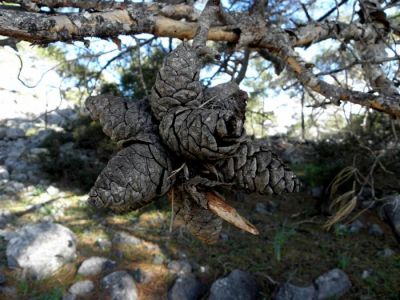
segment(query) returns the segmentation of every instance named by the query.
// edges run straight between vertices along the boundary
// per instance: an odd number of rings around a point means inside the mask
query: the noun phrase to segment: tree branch
[[[0,9],[0,35],[6,36],[41,44],[45,44],[58,41],[65,41],[82,40],[89,37],[112,38],[122,34],[127,35],[146,33],[161,37],[171,37],[183,39],[192,39],[196,34],[198,27],[198,23],[176,20],[192,13],[186,6],[179,5],[175,6],[156,3],[151,4],[139,3],[126,4],[126,9],[113,9],[102,12],[91,12],[87,11],[75,14],[62,14],[52,15],[28,12],[10,9]],[[258,49],[266,49],[286,63],[303,85],[337,103],[341,100],[355,103],[381,111],[385,112],[395,117],[400,117],[400,102],[397,96],[365,93],[350,90],[330,84],[320,79],[311,72],[301,60],[295,51],[293,47],[306,46],[330,38],[342,40],[354,40],[379,38],[378,34],[372,24],[328,22],[310,24],[293,30],[285,30],[267,25],[262,33],[263,39],[256,38],[249,46]],[[210,26],[207,39],[217,41],[223,41],[236,43],[240,37],[240,17],[235,25],[223,26]]]

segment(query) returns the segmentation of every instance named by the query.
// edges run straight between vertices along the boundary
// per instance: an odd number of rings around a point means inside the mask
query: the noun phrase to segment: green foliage
[[[97,177],[116,148],[107,136],[104,135],[99,124],[90,120],[89,117],[82,117],[75,122],[65,131],[58,132],[54,131],[44,140],[42,147],[49,149],[49,155],[42,155],[42,168],[54,180],[62,181],[66,182],[70,185],[74,185],[86,191],[92,186]]]
[[[49,292],[41,295],[34,299],[37,300],[58,300],[62,299],[63,295],[63,290],[59,287],[53,287]]]
[[[303,182],[306,182],[309,186],[313,187],[320,186],[325,186],[329,184],[332,179],[340,170],[342,166],[339,161],[332,160],[334,161],[327,162],[323,161],[319,162],[294,165],[290,166],[293,170]]]
[[[371,275],[365,279],[365,281],[368,287],[367,290],[368,295],[373,295],[371,296],[380,295],[385,295],[385,299],[400,300],[400,290],[398,284],[398,279],[393,275],[399,274],[400,270],[400,259],[398,258],[391,259],[381,258],[382,262],[382,268],[378,269],[374,269]]]
[[[145,83],[148,92],[154,84],[158,70],[162,63],[163,59],[165,55],[159,48],[156,48],[151,51],[147,51],[146,56],[141,58],[141,66],[139,65],[139,61],[137,55],[136,50],[133,50],[132,57],[131,61],[127,68],[126,67],[119,69],[121,76],[120,83],[117,89],[121,90],[122,95],[129,97],[133,97],[137,100],[146,96],[146,92],[143,85],[141,76],[143,75],[143,79]],[[102,87],[102,92],[104,89]]]
[[[339,237],[337,238],[348,236],[350,233],[347,226],[343,226],[343,224],[338,224],[338,223],[334,225],[334,230],[333,230],[336,237]]]
[[[31,281],[24,279],[23,279],[17,282],[17,289],[19,296],[24,298],[22,299],[24,299],[29,296],[35,295],[39,296],[29,297],[29,299],[36,300],[58,300],[62,299],[63,295],[63,289],[59,287],[51,287],[48,291],[48,292],[38,295],[41,288],[40,284],[44,282],[40,281]]]
[[[272,241],[275,259],[278,261],[281,261],[282,255],[282,249],[284,245],[291,236],[295,234],[295,232],[294,228],[288,228],[284,225],[282,225],[276,232],[273,242]]]
[[[17,282],[17,288],[19,295],[26,297],[30,291],[29,290],[29,284],[27,280],[23,279]]]
[[[350,264],[351,259],[351,255],[347,253],[338,252],[338,264],[339,268],[340,268],[344,270],[348,268]]]
[[[45,192],[46,190],[44,186],[39,184],[40,185],[37,185],[35,186],[33,191],[32,192],[32,196],[39,196]]]

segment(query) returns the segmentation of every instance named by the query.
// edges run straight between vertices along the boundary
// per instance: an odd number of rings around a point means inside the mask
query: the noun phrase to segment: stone
[[[168,263],[168,269],[173,273],[181,275],[188,274],[192,272],[192,267],[190,263],[188,261],[184,260],[175,260]]]
[[[358,194],[357,199],[361,202],[369,201],[373,200],[374,191],[373,190],[371,187],[365,186],[367,187],[363,187]]]
[[[7,128],[6,133],[6,137],[9,139],[15,140],[16,139],[25,137],[25,131],[19,128],[14,128],[14,127],[12,128]]]
[[[227,277],[221,278],[215,281],[211,286],[209,300],[233,300],[246,299],[250,300],[258,298],[259,290],[256,282],[253,276],[246,272],[239,270],[233,270]]]
[[[7,257],[8,267],[13,268],[22,269],[22,274],[26,277],[34,279],[42,279],[47,278],[54,274],[58,269],[66,263],[73,261],[76,257],[76,238],[73,232],[67,228],[59,224],[51,223],[39,223],[35,224],[28,224],[17,231],[8,242],[6,253]]]
[[[30,162],[39,163],[42,159],[43,156],[49,155],[50,151],[46,148],[36,147],[38,148],[32,148],[27,156],[27,158],[29,161]]]
[[[26,140],[18,139],[18,140],[8,144],[8,150],[7,148],[8,153],[6,161],[13,160],[13,159],[16,160],[20,158],[25,152],[27,148],[27,144]],[[7,168],[9,168],[9,167],[6,163]]]
[[[75,144],[72,142],[68,142],[60,146],[59,150],[60,154],[66,154],[70,153],[74,150]]]
[[[9,228],[5,228],[7,229],[0,229],[0,237],[7,241],[11,240],[15,235],[15,231]]]
[[[256,203],[255,209],[258,213],[267,215],[271,215],[279,208],[279,204],[276,203],[272,201],[268,201],[266,202],[260,202]]]
[[[52,129],[43,129],[45,130],[40,130],[37,134],[30,138],[31,141],[33,145],[36,145],[41,146],[46,139],[54,132]]]
[[[383,236],[384,234],[384,232],[382,228],[377,224],[372,224],[369,229],[368,232],[370,235],[375,236]]]
[[[79,268],[77,272],[79,275],[88,276],[92,276],[100,274],[101,272],[110,271],[115,268],[117,264],[115,261],[102,257],[90,257],[83,261]]]
[[[322,186],[315,186],[317,187],[312,187],[310,191],[311,197],[315,198],[316,199],[321,199],[323,195],[324,187]]]
[[[275,289],[272,299],[277,300],[311,300],[315,299],[316,293],[316,291],[313,285],[312,285],[305,287],[300,287],[289,283],[285,283],[280,285]]]
[[[350,224],[348,228],[349,233],[354,234],[359,233],[364,227],[364,225],[360,220],[356,220]]]
[[[378,252],[378,256],[385,257],[385,258],[393,256],[395,253],[392,249],[388,248],[387,248],[383,249],[384,250]]]
[[[400,194],[396,194],[391,196],[390,196],[385,199],[386,200],[381,209],[382,209],[381,214],[383,215],[384,219],[388,221],[397,236],[400,237]]]
[[[0,299],[21,299],[17,297],[19,296],[18,295],[16,287],[12,286],[0,286],[0,296],[4,296],[6,297]]]
[[[111,249],[112,245],[111,241],[107,239],[103,238],[98,238],[95,243],[102,251],[106,251]]]
[[[102,287],[110,297],[111,299],[116,300],[134,300],[138,299],[138,293],[136,285],[131,275],[130,275],[125,271],[118,271],[110,274],[103,278],[101,282]]]
[[[282,156],[283,160],[295,165],[297,164],[301,164],[305,163],[307,159],[306,158],[305,145],[295,145],[289,144],[282,154]],[[304,147],[299,147],[302,146]]]
[[[22,191],[25,187],[23,183],[15,181],[8,181],[6,185],[3,190],[4,193],[10,194],[14,194],[22,192]]]
[[[72,293],[67,293],[63,296],[62,300],[75,300],[77,299],[77,295],[71,294]]]
[[[168,300],[194,300],[199,299],[203,292],[204,292],[204,288],[201,282],[192,274],[187,274],[178,277],[170,289],[168,293]]]
[[[371,269],[366,269],[368,270],[363,270],[362,275],[361,273],[361,278],[365,280],[366,279],[370,277],[373,272],[373,270]]]
[[[130,272],[130,273],[133,277],[136,282],[140,283],[144,283],[146,280],[147,279],[146,276],[142,270],[138,268],[137,268]]]
[[[316,289],[317,295],[317,299],[323,299],[336,298],[344,295],[350,289],[352,285],[346,273],[339,269],[335,268],[323,274],[317,278],[314,282]]]
[[[112,240],[112,243],[115,244],[125,245],[134,246],[142,244],[143,240],[134,236],[128,234],[124,232],[117,232],[114,236]]]
[[[0,140],[4,139],[5,138],[7,133],[7,129],[3,127],[0,127]]]
[[[2,273],[0,273],[0,285],[4,285],[2,284],[6,283],[6,278],[4,274]]]
[[[0,166],[0,180],[8,180],[10,176],[10,175],[6,167],[4,166]]]
[[[10,222],[12,218],[12,214],[10,210],[6,209],[0,209],[0,228],[1,228],[5,226]]]
[[[60,190],[54,186],[50,185],[46,190],[46,193],[50,195],[50,196],[54,196],[58,194],[59,194]]]
[[[266,209],[265,203],[264,203],[258,202],[260,203],[256,203],[255,210],[257,212],[261,214],[268,214],[267,210]]]
[[[62,125],[65,123],[65,119],[56,112],[52,112],[54,113],[47,114],[46,119],[45,119],[47,123],[48,124],[61,126]]]
[[[377,201],[370,200],[372,201],[364,201],[360,203],[361,208],[366,209],[372,209],[377,207]]]
[[[156,254],[153,258],[153,264],[158,265],[160,265],[164,263],[164,257],[160,254]]]
[[[84,281],[79,281],[73,284],[69,289],[69,293],[73,294],[74,295],[83,295],[89,293],[93,291],[95,287],[94,283],[90,280],[82,280]]]
[[[229,240],[229,235],[226,233],[220,233],[219,238],[221,239],[219,240],[225,241],[225,242]]]

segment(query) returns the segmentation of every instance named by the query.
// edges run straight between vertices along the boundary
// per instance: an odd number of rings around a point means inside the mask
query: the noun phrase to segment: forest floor
[[[339,268],[345,271],[352,283],[352,288],[342,299],[400,299],[400,247],[389,226],[380,220],[376,212],[369,209],[358,218],[365,226],[358,233],[352,233],[343,226],[337,226],[328,231],[322,227],[328,219],[320,214],[317,201],[305,193],[301,193],[270,197],[255,195],[239,197],[231,203],[259,229],[261,235],[253,236],[236,229],[225,223],[220,241],[214,245],[205,245],[195,239],[182,228],[175,225],[170,232],[171,219],[170,206],[166,199],[160,199],[157,203],[126,215],[103,214],[89,208],[85,203],[86,195],[59,187],[51,192],[46,188],[39,185],[28,188],[15,199],[2,200],[2,207],[10,210],[15,216],[7,228],[17,228],[25,224],[50,219],[69,228],[78,236],[78,257],[75,262],[67,265],[58,273],[49,279],[40,281],[21,280],[8,268],[5,252],[6,242],[0,238],[0,272],[7,277],[7,284],[16,288],[17,299],[60,299],[72,284],[83,277],[75,273],[82,260],[92,256],[104,256],[117,262],[117,269],[129,270],[140,277],[138,287],[140,299],[166,299],[167,292],[175,277],[167,266],[171,260],[186,260],[190,262],[196,275],[208,286],[216,279],[235,269],[241,269],[254,275],[260,288],[262,299],[269,299],[277,283],[289,282],[301,286],[307,286],[319,275],[334,268]],[[99,245],[104,241],[111,241],[119,231],[140,238],[140,243],[119,245],[107,242],[105,247]],[[256,203],[269,203],[270,200],[279,205],[271,214],[256,210]],[[368,232],[369,224],[378,224],[385,232],[381,237],[371,236]],[[386,248],[393,249],[395,254],[387,257],[378,253]],[[99,295],[94,292],[83,299],[99,299]],[[98,285],[101,276],[88,278]]]

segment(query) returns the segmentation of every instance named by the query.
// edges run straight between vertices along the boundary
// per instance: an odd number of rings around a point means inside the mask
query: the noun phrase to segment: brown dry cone
[[[150,142],[153,140],[158,138],[158,128],[157,123],[152,114],[147,99],[131,101],[124,98],[106,94],[107,95],[102,95],[90,97],[87,99],[85,104],[93,120],[98,120],[102,126],[104,133],[120,146],[130,141],[137,141]]]
[[[174,183],[168,176],[172,170],[171,155],[158,138],[154,121],[151,116],[150,110],[146,100],[128,102],[124,99],[107,95],[102,96],[91,97],[87,100],[86,105],[94,120],[99,119],[105,133],[120,145],[126,147],[117,153],[108,163],[105,169],[101,172],[89,194],[89,203],[97,208],[108,208],[116,212],[125,212],[137,209],[151,202],[156,198],[166,193]]]
[[[190,194],[185,191],[182,186],[178,186],[171,189],[168,195],[172,205],[175,218],[183,222],[190,233],[205,244],[212,244],[217,242],[222,228],[222,219],[209,210],[204,208],[195,202],[190,196]]]
[[[239,149],[235,155],[230,158],[216,162],[213,169],[214,174],[220,180],[226,183],[234,183],[233,188],[243,190],[248,193],[258,192],[257,193],[270,195],[275,194],[299,192],[300,183],[293,172],[289,169],[277,155],[271,151],[263,140],[249,140],[241,144]]]
[[[153,113],[160,122],[159,131],[163,140],[170,149],[176,153],[193,160],[215,160],[227,157],[236,152],[240,141],[245,137],[244,124],[244,112],[248,95],[240,90],[236,84],[226,84],[216,92],[207,94],[199,80],[200,71],[204,63],[204,58],[208,56],[207,48],[197,50],[186,43],[182,43],[165,58],[163,65],[160,69],[153,87],[150,102]],[[226,99],[227,96],[233,96],[238,99]]]
[[[199,176],[195,176],[189,180],[171,189],[168,195],[172,205],[175,215],[185,223],[189,231],[197,238],[206,243],[210,244],[214,243],[218,240],[220,232],[222,228],[222,220],[227,221],[238,228],[255,235],[259,234],[258,230],[248,221],[244,218],[231,206],[226,202],[224,198],[213,190],[215,187],[228,185],[217,181],[213,181]]]

